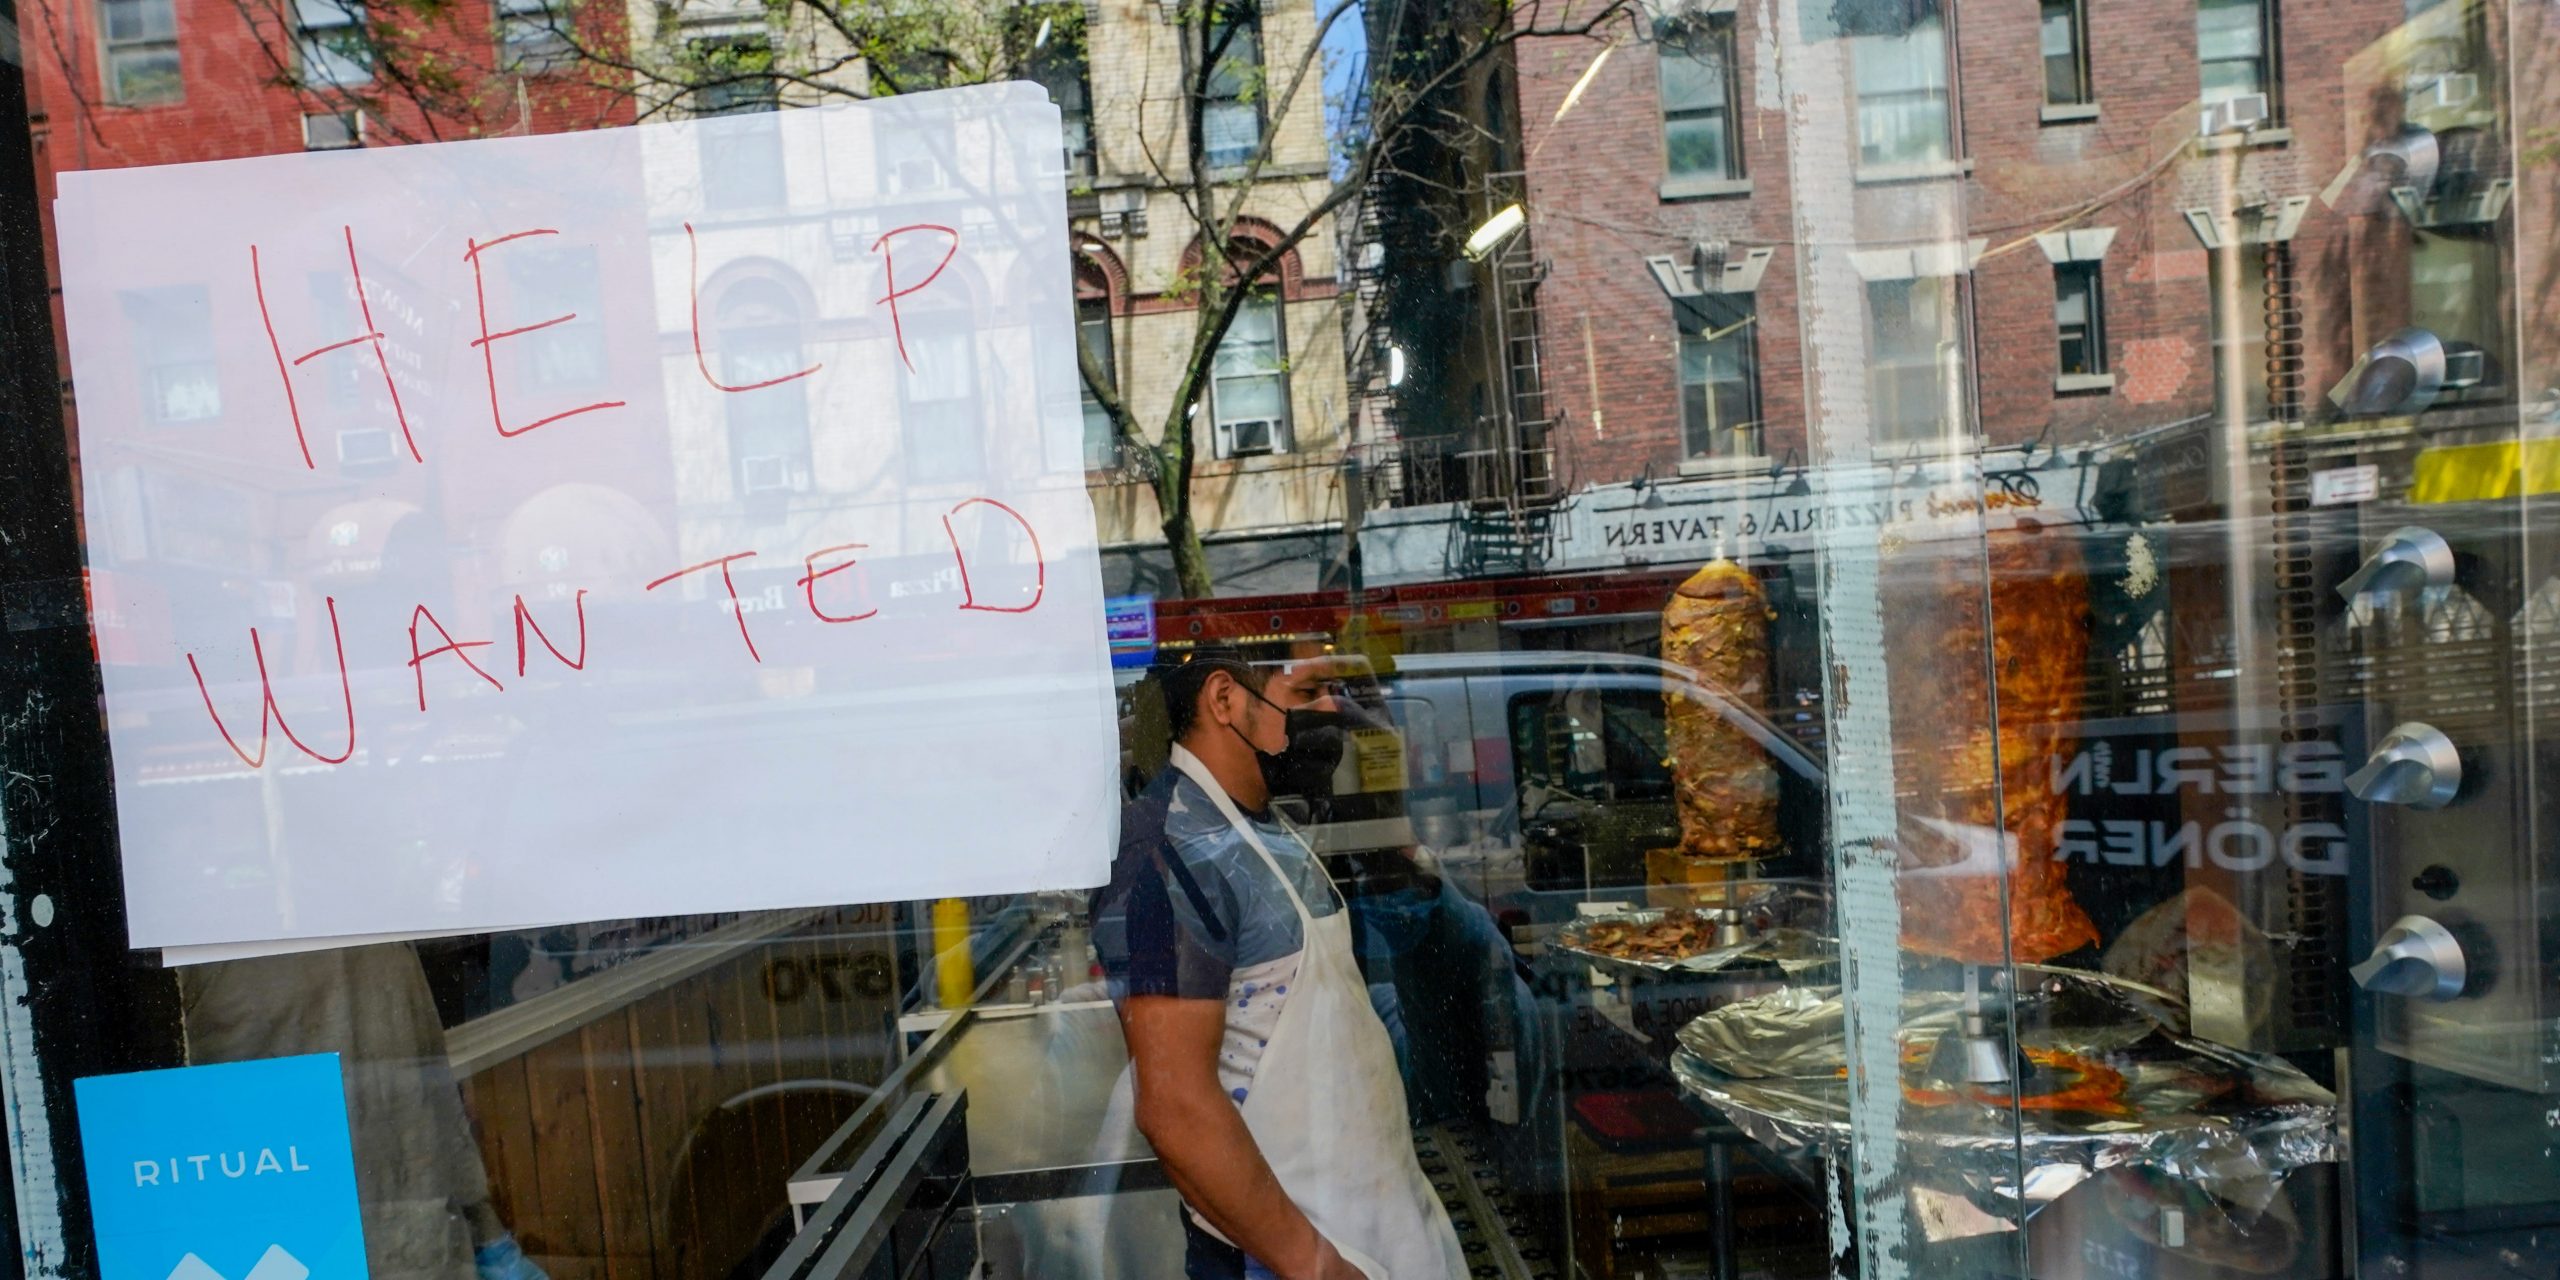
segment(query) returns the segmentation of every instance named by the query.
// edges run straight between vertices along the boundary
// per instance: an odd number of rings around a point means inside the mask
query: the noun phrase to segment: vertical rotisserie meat
[[[1768,752],[1719,707],[1674,685],[1664,690],[1669,758],[1681,835],[1680,854],[1701,861],[1730,862],[1765,858],[1777,850],[1778,779]],[[1769,609],[1763,587],[1748,570],[1728,558],[1706,563],[1676,588],[1662,615],[1662,657],[1683,669],[1702,691],[1754,712],[1763,709],[1769,665]]]
[[[1937,818],[1936,828],[1906,822],[1905,872],[1898,883],[1906,947],[1979,965],[2041,962],[2095,942],[2095,927],[2070,893],[2064,866],[2053,858],[2067,802],[2051,785],[2052,762],[2067,749],[2081,714],[2089,643],[2087,594],[2080,559],[2068,535],[2023,523],[1988,534],[1989,626],[1985,623],[1979,561],[1951,560],[1938,565],[1918,597],[1901,602],[1912,644],[1893,686],[1898,757],[1907,771],[1905,817]],[[1992,683],[1983,681],[1987,643]]]

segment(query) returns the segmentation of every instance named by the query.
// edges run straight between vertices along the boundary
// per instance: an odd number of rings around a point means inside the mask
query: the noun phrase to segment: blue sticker
[[[103,1280],[366,1280],[368,1272],[339,1056],[323,1054],[79,1079],[75,1083],[76,1107]]]

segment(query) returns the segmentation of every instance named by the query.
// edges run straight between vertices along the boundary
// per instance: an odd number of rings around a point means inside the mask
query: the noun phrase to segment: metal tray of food
[[[1552,945],[1606,970],[1648,976],[1746,971],[1802,976],[1836,962],[1837,946],[1828,936],[1828,900],[1820,886],[1799,881],[1742,881],[1728,886],[1732,906],[1724,908],[1653,908],[1578,919],[1561,926]]]
[[[2338,1158],[2334,1095],[2282,1060],[2198,1040],[2182,1033],[2162,993],[2101,975],[2056,969],[2021,969],[2016,991],[1993,1001],[1991,1027],[2014,1028],[2019,1085],[1979,1085],[1947,1076],[1962,1054],[1938,1052],[1941,1037],[1959,1035],[1965,997],[1945,990],[1909,993],[1896,1026],[1902,1079],[1889,1142],[1927,1148],[1929,1179],[1994,1214],[2029,1214],[2096,1172],[2121,1166],[2187,1180],[2216,1200],[2251,1211],[2264,1207],[2293,1168]],[[1684,1026],[1671,1067],[1684,1088],[1773,1152],[1804,1159],[1842,1159],[1851,1152],[1853,1101],[1847,1084],[1844,1012],[1837,988],[1799,986],[1722,1006]]]

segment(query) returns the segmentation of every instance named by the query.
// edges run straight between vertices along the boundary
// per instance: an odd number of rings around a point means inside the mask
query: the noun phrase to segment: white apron
[[[1292,880],[1213,776],[1188,750],[1175,746],[1171,761],[1207,793],[1225,819],[1278,878],[1298,915],[1304,944],[1299,966],[1241,1108],[1245,1124],[1284,1191],[1340,1253],[1374,1280],[1462,1280],[1468,1273],[1453,1225],[1413,1152],[1404,1090],[1389,1036],[1374,1010],[1355,962],[1348,908],[1320,918],[1312,915]]]

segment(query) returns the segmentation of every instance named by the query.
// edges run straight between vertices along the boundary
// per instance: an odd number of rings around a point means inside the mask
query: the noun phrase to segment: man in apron
[[[1326,709],[1310,696],[1312,665],[1271,673],[1214,650],[1156,672],[1174,742],[1171,763],[1127,809],[1112,881],[1096,901],[1094,931],[1130,1051],[1135,1121],[1183,1199],[1189,1280],[1274,1276],[1289,1280],[1449,1280],[1467,1275],[1455,1231],[1415,1157],[1395,1053],[1354,961],[1348,913],[1307,844],[1269,813],[1268,773],[1284,769],[1291,748],[1290,711]]]

